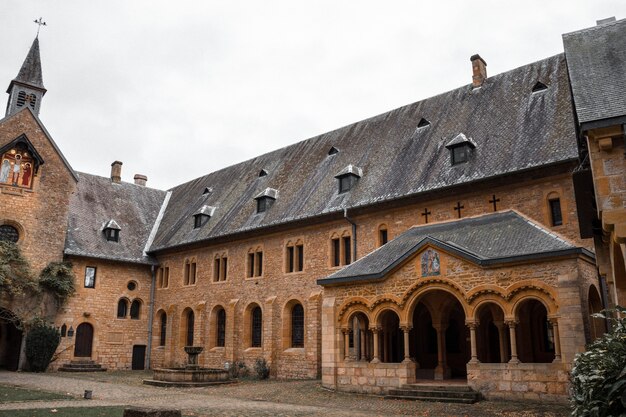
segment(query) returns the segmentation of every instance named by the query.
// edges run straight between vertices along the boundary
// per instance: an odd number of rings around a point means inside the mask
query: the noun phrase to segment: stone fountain
[[[178,387],[198,387],[236,382],[230,378],[227,370],[215,368],[203,368],[198,365],[198,355],[203,351],[203,347],[199,346],[185,346],[184,349],[188,356],[188,360],[185,367],[177,368],[157,368],[153,370],[153,379],[146,379],[142,382],[148,385]]]

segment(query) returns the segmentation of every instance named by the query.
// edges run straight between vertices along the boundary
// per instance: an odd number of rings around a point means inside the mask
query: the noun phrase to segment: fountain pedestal
[[[203,347],[199,346],[187,346],[183,348],[188,355],[188,361],[184,368],[158,368],[153,370],[153,379],[149,380],[143,380],[143,383],[149,385],[183,387],[198,387],[219,384],[231,383],[236,381],[230,379],[228,371],[223,369],[211,368],[203,368],[198,365],[198,355],[203,351]]]

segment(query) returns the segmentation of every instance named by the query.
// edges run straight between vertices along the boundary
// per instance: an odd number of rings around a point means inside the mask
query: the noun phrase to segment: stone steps
[[[76,361],[72,361],[61,366],[58,370],[61,372],[103,372],[108,370],[100,365],[90,360],[78,360]]]
[[[471,404],[480,400],[480,394],[466,385],[456,384],[444,385],[446,384],[407,384],[398,389],[390,389],[385,398],[411,400],[457,403]]]

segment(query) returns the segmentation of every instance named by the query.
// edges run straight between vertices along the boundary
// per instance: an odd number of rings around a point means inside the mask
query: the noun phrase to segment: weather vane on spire
[[[32,21],[37,24],[38,24],[37,36],[35,37],[38,37],[41,26],[47,26],[46,22],[43,21],[41,16],[39,19]]]

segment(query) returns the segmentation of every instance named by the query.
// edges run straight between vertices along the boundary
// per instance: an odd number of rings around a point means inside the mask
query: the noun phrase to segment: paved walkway
[[[53,373],[39,374],[6,372],[0,371],[0,383],[67,394],[72,395],[74,399],[52,401],[36,401],[0,404],[0,410],[41,408],[46,409],[69,407],[102,406],[143,406],[182,409],[184,413],[201,416],[356,416],[449,416],[567,416],[569,411],[567,406],[553,404],[485,401],[472,405],[459,405],[396,400],[385,400],[380,397],[332,392],[322,388],[318,381],[243,381],[237,384],[192,389],[162,388],[141,385],[141,379],[149,374],[138,372],[110,372],[98,374],[71,374]],[[93,399],[88,401],[81,398],[85,390],[93,390]]]

